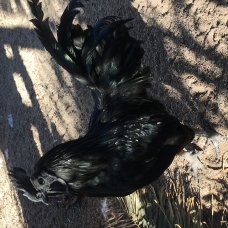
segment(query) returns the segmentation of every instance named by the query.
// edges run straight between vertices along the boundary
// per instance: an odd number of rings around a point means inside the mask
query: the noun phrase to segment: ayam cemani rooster
[[[142,68],[141,61],[144,51],[140,46],[140,42],[133,38],[128,33],[129,28],[124,25],[132,19],[125,20],[115,17],[106,17],[97,22],[93,27],[89,26],[87,30],[82,30],[81,26],[72,24],[74,18],[78,12],[77,8],[84,6],[78,1],[72,0],[62,14],[57,33],[58,41],[56,41],[49,27],[48,19],[43,21],[43,14],[41,4],[38,0],[34,0],[29,4],[36,19],[31,20],[35,26],[37,34],[44,46],[61,66],[79,81],[91,89],[95,103],[95,107],[90,119],[88,132],[84,137],[57,145],[42,156],[35,166],[34,172],[30,178],[23,169],[15,167],[10,171],[18,189],[24,192],[24,195],[34,202],[48,203],[48,197],[52,196],[72,194],[90,196],[125,196],[149,184],[158,178],[169,166],[178,153],[194,139],[194,132],[191,128],[180,123],[178,119],[167,113],[164,107],[159,101],[147,98],[146,88],[150,87],[149,79],[150,71],[148,67]]]

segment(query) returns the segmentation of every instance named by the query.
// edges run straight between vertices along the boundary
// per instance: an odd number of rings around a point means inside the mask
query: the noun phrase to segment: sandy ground
[[[32,16],[26,0],[0,0],[0,56],[0,136],[0,185],[0,227],[18,228],[23,227],[35,228],[42,227],[103,227],[103,216],[100,211],[101,199],[93,198],[87,198],[83,199],[80,206],[68,209],[58,201],[49,206],[32,203],[15,190],[8,177],[6,170],[12,166],[19,166],[31,173],[34,165],[40,156],[55,145],[68,140],[77,138],[85,134],[93,104],[92,98],[89,90],[71,78],[69,74],[59,67],[44,49],[37,37],[30,20]],[[126,0],[98,1],[91,0],[84,2],[85,10],[78,19],[81,24],[92,24],[100,18],[110,15],[120,16],[124,18],[136,18],[129,24],[135,26],[131,32],[132,36],[144,41],[145,56],[143,64],[151,66],[151,88],[149,94],[163,102],[168,111],[193,128],[204,128],[211,127],[223,135],[228,137],[228,95],[227,91],[228,81],[228,0],[141,0],[130,1]],[[206,212],[215,211],[215,218],[219,221],[221,212],[228,209],[227,178],[222,172],[222,159],[218,160],[212,145],[205,149],[205,138],[201,138],[194,141],[205,151],[199,156],[200,160],[208,170],[209,174],[199,171],[199,185],[203,204]],[[69,0],[43,0],[43,8],[46,15],[50,17],[50,23],[54,31],[61,14]],[[177,157],[171,166],[173,170],[179,169],[186,177],[186,185],[195,185],[191,169],[182,157]],[[228,142],[219,142],[221,158],[226,155]],[[164,175],[158,183],[163,185]]]

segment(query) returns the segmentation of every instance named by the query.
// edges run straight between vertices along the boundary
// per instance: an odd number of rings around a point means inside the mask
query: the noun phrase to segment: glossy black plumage
[[[65,194],[77,194],[89,196],[122,196],[127,195],[157,179],[171,163],[175,155],[183,149],[186,145],[192,141],[194,134],[190,128],[180,123],[178,119],[168,114],[163,106],[159,101],[147,98],[146,88],[150,87],[150,72],[148,67],[142,69],[141,62],[144,50],[140,47],[140,42],[131,37],[128,33],[128,28],[124,25],[130,20],[125,20],[115,17],[108,17],[99,21],[93,26],[83,31],[79,25],[72,25],[73,18],[79,12],[74,9],[83,6],[78,0],[72,0],[62,15],[58,31],[58,41],[56,41],[48,25],[48,20],[43,20],[41,4],[36,0],[29,4],[36,19],[32,20],[40,39],[44,46],[56,60],[62,66],[78,80],[92,89],[95,105],[93,113],[90,119],[88,132],[84,137],[61,144],[48,151],[36,164],[31,178],[27,176],[24,170],[19,168],[13,168],[10,174],[14,179],[19,189],[30,199],[35,202],[40,201],[47,203],[49,196]]]

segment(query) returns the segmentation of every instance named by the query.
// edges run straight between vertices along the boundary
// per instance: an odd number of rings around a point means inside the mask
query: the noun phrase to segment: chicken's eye
[[[45,182],[43,178],[38,178],[38,182],[40,185],[44,185]]]

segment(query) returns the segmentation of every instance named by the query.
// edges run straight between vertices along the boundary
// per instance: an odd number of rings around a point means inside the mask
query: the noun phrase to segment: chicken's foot
[[[194,178],[196,186],[198,186],[198,178],[197,169],[201,169],[207,176],[209,173],[209,171],[204,166],[199,159],[198,156],[202,154],[204,152],[202,151],[201,151],[197,153],[193,153],[193,151],[185,151],[182,155],[183,158],[188,161],[189,165],[192,167],[193,173]]]
[[[206,137],[207,139],[207,141],[205,147],[207,147],[210,143],[211,141],[215,149],[217,159],[220,160],[220,156],[219,147],[218,145],[219,141],[228,141],[228,138],[222,135],[215,131],[210,130],[206,130],[196,129],[195,131],[195,135],[201,137]]]

